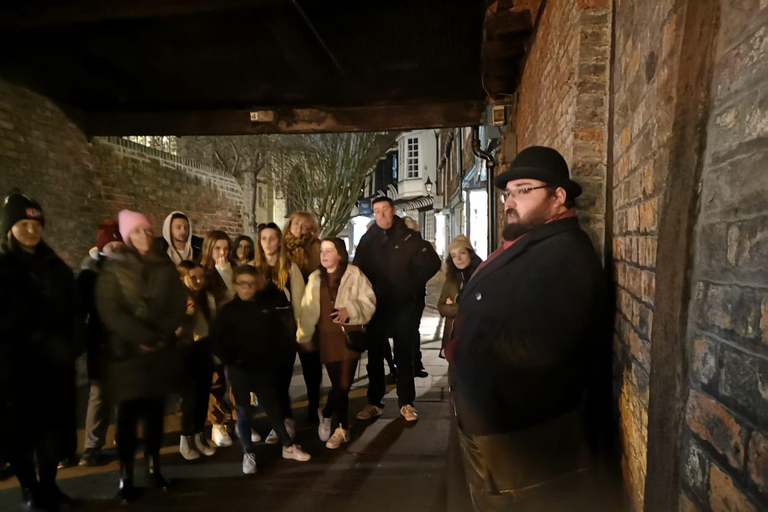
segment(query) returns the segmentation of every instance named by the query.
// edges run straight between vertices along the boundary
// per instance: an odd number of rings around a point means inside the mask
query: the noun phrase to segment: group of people
[[[345,244],[339,238],[318,239],[311,214],[295,211],[282,231],[274,222],[260,226],[256,242],[244,235],[232,242],[224,231],[211,231],[202,239],[192,235],[191,219],[182,212],[172,212],[163,223],[162,237],[155,239],[149,219],[128,209],[99,226],[96,246],[77,278],[41,237],[46,220],[39,204],[18,192],[7,197],[0,219],[0,438],[0,460],[11,463],[28,506],[51,511],[70,500],[55,484],[58,464],[75,453],[75,360],[87,346],[90,386],[83,465],[97,464],[112,409],[116,409],[116,441],[120,467],[119,500],[134,500],[133,470],[138,422],[143,422],[143,445],[150,483],[166,490],[171,484],[160,471],[159,456],[167,396],[176,393],[182,397],[181,455],[192,460],[233,444],[227,424],[236,417],[235,432],[243,447],[243,473],[257,472],[253,445],[262,439],[253,427],[256,407],[263,408],[272,429],[265,443],[281,445],[283,458],[306,462],[311,456],[296,443],[289,389],[297,353],[307,390],[308,416],[330,450],[350,441],[349,392],[362,351],[367,349],[367,405],[355,416],[363,421],[382,415],[386,388],[384,361],[393,339],[399,412],[406,421],[417,421],[414,378],[420,369],[418,324],[424,308],[426,282],[440,270],[441,262],[433,247],[396,215],[393,201],[383,196],[373,201],[374,220],[350,263]],[[549,147],[526,148],[493,182],[503,193],[505,220],[502,245],[483,263],[464,235],[449,243],[445,282],[437,307],[445,322],[441,357],[447,358],[464,468],[476,509],[499,510],[543,500],[566,506],[584,486],[586,432],[584,417],[604,406],[605,384],[598,362],[610,359],[610,346],[604,347],[606,276],[589,238],[579,226],[574,207],[582,188],[571,179],[563,156]],[[332,384],[324,408],[319,404],[323,364]],[[210,444],[203,431],[207,420],[213,425]],[[561,493],[563,482],[571,482],[569,494]]]
[[[19,480],[26,505],[47,511],[72,502],[55,484],[57,469],[75,463],[75,360],[86,350],[90,390],[85,422],[85,450],[78,462],[82,466],[100,465],[111,415],[115,411],[115,441],[121,470],[117,498],[125,503],[137,498],[133,475],[139,423],[143,423],[143,447],[149,484],[167,490],[171,485],[161,472],[159,456],[169,395],[181,396],[180,454],[188,461],[215,454],[215,448],[233,445],[232,430],[243,444],[243,473],[256,473],[255,444],[263,439],[253,426],[258,407],[264,411],[272,428],[264,442],[281,445],[283,458],[306,462],[311,456],[295,442],[296,429],[289,392],[297,353],[307,391],[309,422],[317,425],[319,438],[332,450],[350,441],[349,393],[362,351],[369,350],[370,402],[356,417],[363,420],[381,415],[385,391],[383,347],[393,336],[402,417],[415,421],[414,361],[418,361],[418,327],[427,281],[439,270],[440,262],[432,246],[395,216],[392,201],[383,197],[377,204],[376,221],[352,264],[344,242],[337,238],[318,239],[316,225],[308,212],[293,212],[283,230],[273,222],[259,226],[256,242],[244,234],[233,242],[224,231],[212,230],[202,239],[193,235],[190,217],[181,211],[170,212],[162,224],[162,236],[155,238],[150,220],[141,213],[125,210],[100,224],[93,247],[76,276],[42,239],[45,218],[39,203],[17,191],[8,196],[2,208],[3,241],[0,247],[0,281],[3,305],[0,323],[0,389],[1,427],[0,461],[8,461]],[[332,384],[325,405],[320,407],[323,364]],[[9,434],[23,422],[23,439]],[[212,425],[210,442],[204,432],[207,421]]]

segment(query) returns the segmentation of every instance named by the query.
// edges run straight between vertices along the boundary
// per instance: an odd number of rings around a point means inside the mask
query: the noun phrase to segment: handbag
[[[351,330],[348,328],[342,325],[342,331],[344,332],[346,340],[345,341],[346,346],[349,350],[361,353],[369,349],[369,338],[365,326],[360,326]]]

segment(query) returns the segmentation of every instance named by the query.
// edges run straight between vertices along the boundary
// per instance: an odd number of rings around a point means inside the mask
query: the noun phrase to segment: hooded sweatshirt
[[[185,260],[194,260],[194,253],[192,245],[192,224],[188,217],[184,212],[179,211],[175,211],[170,213],[163,222],[162,233],[163,238],[168,245],[166,253],[173,263],[177,265]],[[174,215],[183,215],[187,220],[189,224],[189,235],[184,250],[180,251],[175,248],[171,234],[171,223]]]

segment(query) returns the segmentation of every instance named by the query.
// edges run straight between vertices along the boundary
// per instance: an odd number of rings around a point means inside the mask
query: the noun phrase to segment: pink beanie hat
[[[129,244],[129,233],[138,227],[151,227],[151,224],[143,214],[126,209],[119,212],[118,217],[119,230],[122,237],[126,244]]]

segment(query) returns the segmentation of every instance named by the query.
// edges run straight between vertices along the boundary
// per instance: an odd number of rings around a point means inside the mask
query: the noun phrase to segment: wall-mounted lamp
[[[432,188],[433,188],[433,184],[431,181],[429,177],[428,177],[425,183],[425,188],[428,196],[431,196]]]

